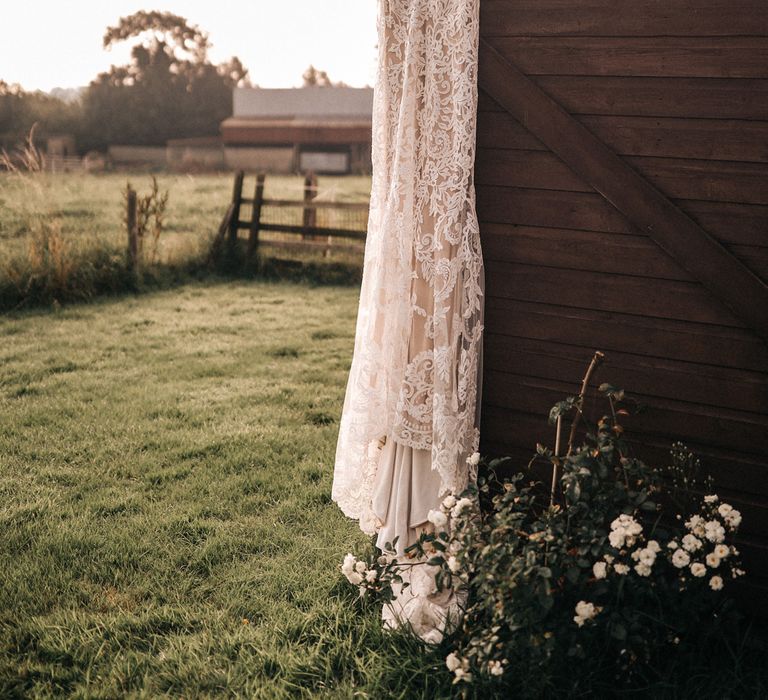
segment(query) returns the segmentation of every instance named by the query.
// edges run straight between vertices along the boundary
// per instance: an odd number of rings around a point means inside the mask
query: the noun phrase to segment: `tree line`
[[[0,147],[8,147],[20,141],[36,123],[38,139],[56,133],[69,133],[75,136],[80,151],[103,150],[110,144],[143,145],[164,145],[169,139],[218,135],[221,121],[232,114],[232,93],[235,86],[250,85],[247,69],[237,56],[218,64],[213,64],[208,55],[211,44],[207,33],[181,16],[166,12],[140,11],[107,28],[103,40],[104,49],[124,41],[136,40],[128,65],[114,66],[97,76],[76,100],[67,101],[39,91],[30,92],[0,79]],[[310,66],[303,76],[305,85],[333,86],[327,74]]]

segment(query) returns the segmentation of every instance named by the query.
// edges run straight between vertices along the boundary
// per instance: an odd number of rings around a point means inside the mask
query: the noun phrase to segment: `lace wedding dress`
[[[379,547],[398,536],[398,552],[416,540],[430,510],[437,508],[444,494],[461,492],[474,477],[466,460],[477,449],[483,305],[483,269],[473,183],[477,102],[478,0],[379,0],[379,62],[373,113],[373,178],[370,215],[354,352],[340,427],[332,496],[347,516],[358,519],[364,533],[379,533]],[[434,642],[430,629],[439,626],[440,610],[447,611],[457,602],[435,594],[429,584],[410,586],[383,614],[388,625],[410,623],[416,632]]]

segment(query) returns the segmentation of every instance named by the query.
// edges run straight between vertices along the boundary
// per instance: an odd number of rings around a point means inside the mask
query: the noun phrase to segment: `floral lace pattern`
[[[362,530],[372,533],[377,528],[370,506],[381,441],[389,437],[416,449],[431,449],[432,468],[439,471],[443,491],[462,491],[473,474],[468,474],[467,458],[478,446],[478,396],[483,315],[483,267],[473,183],[476,133],[479,0],[379,0],[379,65],[374,101],[373,128],[373,178],[370,215],[354,353],[340,427],[332,496],[347,515],[359,519]]]

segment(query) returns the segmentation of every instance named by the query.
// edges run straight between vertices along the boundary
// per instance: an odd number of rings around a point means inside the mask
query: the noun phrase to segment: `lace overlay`
[[[388,436],[403,445],[431,451],[431,467],[440,473],[442,491],[461,491],[471,477],[465,460],[478,446],[478,398],[483,310],[483,268],[473,182],[477,101],[478,0],[379,0],[379,64],[373,115],[373,178],[370,215],[355,344],[336,454],[333,497],[347,516],[359,519],[362,530],[373,534],[378,526],[370,508],[381,440]]]

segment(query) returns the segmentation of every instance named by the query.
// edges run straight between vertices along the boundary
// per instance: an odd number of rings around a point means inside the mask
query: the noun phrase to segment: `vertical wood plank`
[[[136,191],[129,187],[127,191],[127,211],[126,220],[128,239],[128,264],[129,270],[135,274],[139,272],[139,246],[137,224],[137,195]]]
[[[314,173],[310,172],[305,176],[304,187],[304,198],[305,206],[303,212],[303,226],[305,231],[302,235],[302,239],[307,239],[312,238],[305,230],[311,229],[316,227],[316,221],[317,217],[315,208],[306,205],[312,201],[317,195],[317,179]]]
[[[240,215],[244,175],[244,171],[238,171],[235,176],[233,190],[232,202],[233,206],[233,215],[230,221],[229,228],[229,242],[233,247],[237,239]]]
[[[247,254],[250,258],[257,250],[262,207],[264,199],[265,174],[261,173],[257,175],[254,197],[252,214]]]

